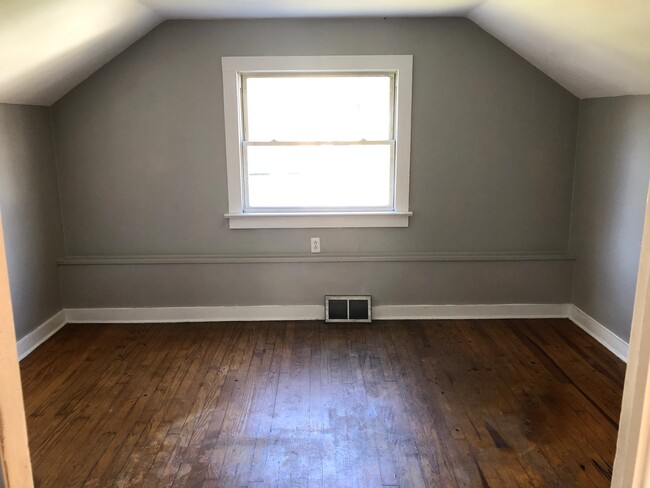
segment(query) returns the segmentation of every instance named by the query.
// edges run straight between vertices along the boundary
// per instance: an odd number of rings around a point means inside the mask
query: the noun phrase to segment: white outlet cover
[[[320,243],[320,238],[318,237],[312,237],[310,240],[310,249],[312,253],[320,253],[320,248],[321,250]]]

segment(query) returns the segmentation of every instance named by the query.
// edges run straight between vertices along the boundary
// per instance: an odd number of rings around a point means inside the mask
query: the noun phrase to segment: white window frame
[[[410,160],[412,78],[412,55],[390,55],[386,56],[366,55],[360,56],[300,56],[278,57],[223,57],[222,61],[229,211],[226,215],[231,229],[276,228],[386,227],[407,227],[412,214],[409,210],[409,182]],[[279,212],[245,211],[244,195],[242,86],[242,75],[266,73],[272,73],[360,73],[390,73],[395,75],[394,126],[394,136],[395,141],[394,162],[393,208],[388,210],[354,211],[315,211],[303,212],[297,211]]]

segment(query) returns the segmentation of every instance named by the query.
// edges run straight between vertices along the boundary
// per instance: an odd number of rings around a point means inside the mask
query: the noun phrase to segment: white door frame
[[[625,381],[616,456],[614,465],[612,483],[612,488],[647,488],[650,484],[650,188],[646,204],[646,212],[631,330],[629,357]]]
[[[2,469],[6,488],[33,488],[33,480],[29,449],[19,364],[17,353],[15,330],[9,284],[2,220],[0,214],[0,392],[0,458],[2,462]]]

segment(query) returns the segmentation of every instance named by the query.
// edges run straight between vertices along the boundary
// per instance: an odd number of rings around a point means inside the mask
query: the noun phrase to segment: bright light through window
[[[394,77],[390,75],[305,75],[292,76],[243,76],[244,141],[243,147],[247,168],[246,175],[247,209],[333,209],[392,209],[393,133],[393,92]]]
[[[246,139],[250,141],[334,141],[389,140],[392,134],[391,91],[393,80],[391,76],[331,76],[275,77],[245,77],[246,129]]]
[[[304,207],[308,208],[371,207],[389,208],[391,204],[391,145],[375,145],[262,146],[249,146],[247,150],[248,166],[247,164],[249,206],[253,208],[285,208]]]
[[[230,228],[345,227],[406,227],[410,215],[408,198],[409,187],[412,55],[385,56],[222,57],[229,211]]]

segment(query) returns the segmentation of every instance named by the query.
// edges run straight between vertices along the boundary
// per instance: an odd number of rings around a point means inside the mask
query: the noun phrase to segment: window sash
[[[389,96],[389,122],[388,133],[390,141],[395,139],[396,109],[396,90],[397,72],[392,70],[387,71],[327,71],[273,72],[239,73],[240,82],[241,120],[241,134],[242,142],[254,142],[249,140],[248,131],[249,124],[248,120],[247,91],[247,80],[251,78],[290,78],[333,77],[337,78],[346,77],[388,77],[390,81],[389,85],[390,89]],[[326,141],[329,142],[339,142],[337,141]]]
[[[241,154],[242,162],[243,194],[243,213],[295,213],[296,211],[317,213],[322,212],[347,212],[351,213],[360,212],[395,211],[395,173],[396,169],[395,162],[395,140],[385,141],[364,141],[324,142],[320,141],[308,142],[281,142],[277,141],[267,142],[242,142],[242,150]],[[268,207],[254,206],[250,205],[248,153],[247,147],[285,147],[316,146],[365,146],[390,145],[388,202],[387,206],[353,206],[349,205],[343,206],[294,206],[282,207],[278,206]]]
[[[388,71],[362,72],[357,71],[341,71],[307,72],[278,72],[240,73],[241,98],[241,148],[243,203],[243,213],[293,213],[297,211],[304,212],[348,212],[379,211],[395,211],[395,181],[396,177],[395,168],[395,150],[396,142],[394,138],[396,118],[396,71]],[[364,139],[349,141],[332,140],[296,141],[251,141],[248,136],[249,114],[247,103],[247,80],[251,78],[273,78],[279,78],[332,77],[336,78],[345,77],[388,77],[390,90],[389,95],[389,139],[383,140],[368,140]],[[248,156],[248,147],[332,146],[363,146],[366,145],[390,145],[389,187],[388,206],[315,206],[263,207],[250,205],[250,198]]]

